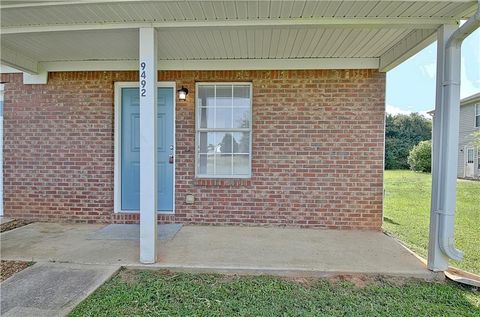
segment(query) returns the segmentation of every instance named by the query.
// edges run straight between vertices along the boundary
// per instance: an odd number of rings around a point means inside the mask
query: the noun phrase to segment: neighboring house
[[[438,32],[475,13],[476,1],[134,1],[109,1],[78,2],[28,1],[1,1],[1,62],[20,71],[24,74],[4,68],[2,79],[5,83],[4,140],[4,212],[8,216],[49,221],[72,221],[94,223],[138,223],[140,208],[146,224],[152,221],[156,209],[162,222],[206,224],[267,225],[380,230],[382,223],[385,98],[385,73],[434,41]],[[155,237],[151,230],[144,237]]]
[[[459,139],[459,152],[457,176],[463,178],[480,178],[480,147],[475,145],[474,140],[473,133],[480,130],[480,92],[467,98],[462,99],[460,105],[460,116]]]
[[[478,131],[480,131],[480,93],[478,93],[461,100],[460,103],[459,126],[459,135],[458,158],[457,177],[462,178],[480,178],[480,148],[475,143],[473,134]],[[433,110],[426,112],[434,118],[435,110]]]

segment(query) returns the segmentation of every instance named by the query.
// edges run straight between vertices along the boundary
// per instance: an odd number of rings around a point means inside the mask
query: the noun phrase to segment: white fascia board
[[[160,70],[279,70],[312,69],[379,69],[379,58],[312,58],[310,59],[230,59],[208,60],[157,60],[157,68]],[[42,69],[50,72],[55,71],[109,71],[138,70],[138,60],[123,60],[121,61],[68,61],[46,62],[41,63]]]
[[[392,69],[405,61],[409,58],[416,54],[435,41],[436,37],[436,30],[426,29],[428,30],[423,29],[417,30],[411,32],[383,54],[381,55],[380,60],[380,71],[386,72]]]
[[[21,53],[2,45],[1,50],[1,62],[2,64],[19,70],[31,74],[38,74],[38,62],[32,58],[28,57]]]
[[[472,103],[480,102],[480,92],[476,93],[460,100],[460,105],[464,105]]]
[[[29,74],[24,72],[23,75],[23,84],[47,84],[48,80],[48,72],[46,71],[41,71],[37,74]]]
[[[23,26],[3,26],[0,31],[1,34],[15,34],[44,32],[67,31],[101,30],[118,29],[135,29],[144,27],[165,28],[179,28],[228,27],[261,27],[290,26],[294,27],[311,26],[316,26],[342,28],[390,28],[425,29],[437,29],[439,25],[456,23],[456,20],[449,18],[403,18],[399,17],[383,18],[342,18],[338,17],[334,18],[315,17],[313,18],[293,18],[271,19],[252,19],[189,21],[178,21],[146,22],[142,21],[125,23],[121,22],[107,23],[57,24],[49,24],[34,26],[27,25]]]
[[[0,64],[0,73],[22,73],[22,71],[12,67],[6,65]]]

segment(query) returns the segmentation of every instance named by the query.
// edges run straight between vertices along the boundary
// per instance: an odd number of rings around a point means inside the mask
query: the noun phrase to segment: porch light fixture
[[[185,101],[186,99],[187,94],[188,96],[188,89],[183,86],[182,85],[181,89],[177,90],[178,94],[178,97],[180,101]]]

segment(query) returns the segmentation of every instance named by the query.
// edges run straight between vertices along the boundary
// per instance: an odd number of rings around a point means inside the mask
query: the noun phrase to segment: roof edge
[[[464,105],[468,104],[472,102],[480,101],[480,92],[478,92],[474,94],[460,100],[460,105]]]

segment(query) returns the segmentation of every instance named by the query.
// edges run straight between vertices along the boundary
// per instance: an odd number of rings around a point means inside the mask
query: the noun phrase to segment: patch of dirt
[[[369,284],[377,280],[377,279],[370,276],[358,274],[339,274],[341,275],[336,275],[329,277],[328,278],[329,281],[334,284],[340,282],[346,281],[351,283],[355,285],[355,286],[359,288],[363,288],[367,286]]]
[[[303,286],[304,287],[310,287],[323,278],[319,277],[280,277],[283,279],[290,282],[297,283]]]
[[[325,280],[332,284],[343,282],[347,282],[352,283],[355,287],[362,288],[374,283],[381,282],[385,282],[397,286],[401,286],[411,280],[410,278],[399,277],[378,275],[362,274],[348,273],[350,274],[333,274],[327,275],[323,277],[284,277],[284,279],[292,282],[301,284],[305,287],[309,287],[313,285],[318,281]]]
[[[122,268],[122,269],[119,270],[116,277],[120,279],[120,280],[130,286],[135,284],[138,280],[138,275],[133,272],[130,270]]]
[[[331,283],[336,283],[346,281],[354,284],[356,287],[363,288],[370,284],[377,283],[377,282],[388,283],[397,286],[402,286],[415,278],[403,277],[390,276],[378,275],[352,274],[339,274],[337,275],[333,275],[327,278]]]
[[[1,224],[0,227],[0,232],[3,232],[11,230],[33,223],[33,221],[25,220],[15,220],[17,219]]]
[[[34,264],[34,262],[18,261],[5,260],[1,260],[0,263],[0,282],[2,282],[14,274]]]

